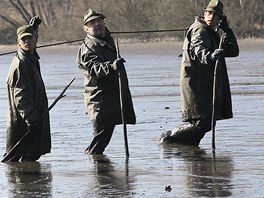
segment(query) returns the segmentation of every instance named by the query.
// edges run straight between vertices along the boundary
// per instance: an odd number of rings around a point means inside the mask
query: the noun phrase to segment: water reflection
[[[52,197],[52,179],[51,168],[49,164],[45,164],[44,168],[40,163],[36,162],[24,162],[22,163],[18,162],[14,162],[12,163],[7,164],[6,168],[6,176],[8,179],[9,187],[9,191],[10,197],[16,198],[17,197]]]
[[[231,179],[233,168],[233,162],[231,158],[227,156],[217,156],[216,158],[214,154],[207,154],[205,150],[201,149],[198,147],[193,147],[180,145],[174,144],[176,145],[163,145],[163,157],[166,159],[175,158],[179,158],[183,159],[185,163],[184,167],[187,172],[186,185],[191,196],[196,197],[224,197],[231,196],[233,187],[231,183]]]
[[[105,155],[95,155],[91,157],[94,163],[94,176],[95,176],[98,183],[97,184],[97,191],[99,195],[103,197],[107,196],[120,197],[124,197],[128,195],[131,188],[130,184],[134,183],[133,178],[129,176],[129,172],[128,161],[127,159],[123,167],[118,167]]]

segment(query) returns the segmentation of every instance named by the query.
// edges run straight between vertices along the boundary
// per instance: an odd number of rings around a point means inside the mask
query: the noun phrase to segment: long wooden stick
[[[212,148],[215,149],[215,127],[216,123],[215,116],[215,110],[216,94],[216,80],[217,80],[216,78],[218,66],[218,60],[217,58],[215,65],[214,72],[213,87],[213,91],[212,108],[212,117],[211,121],[212,135]],[[222,44],[224,35],[222,35],[220,41],[219,45],[219,49],[223,48],[222,47]]]
[[[10,150],[4,157],[1,162],[6,162],[13,158],[15,153],[16,153],[18,148],[23,144],[26,139],[31,133],[32,132],[28,129],[26,133],[24,135]],[[64,89],[60,94],[53,102],[49,107],[46,112],[43,113],[43,114],[37,122],[43,119],[46,115],[56,104],[60,99],[66,96],[64,94],[69,87],[75,79],[75,76],[70,82]]]
[[[121,113],[121,117],[123,125],[124,138],[126,154],[126,157],[129,157],[128,140],[127,136],[127,132],[126,121],[124,115],[123,103],[122,90],[122,84],[120,71],[118,71],[119,85],[119,91],[120,103]],[[119,48],[118,40],[116,37],[116,46],[117,58],[121,58]]]
[[[155,33],[170,32],[185,31],[189,28],[181,28],[179,29],[170,29],[154,30],[150,30],[134,31],[125,31],[115,32],[111,32],[111,34],[129,34],[146,33]],[[66,44],[72,43],[79,42],[83,41],[85,39],[75,39],[77,40],[65,41],[55,43],[47,44],[39,46],[36,47],[39,48],[54,46]],[[0,56],[6,55],[10,54],[15,53],[18,51],[16,50],[12,51],[3,53],[0,53]]]

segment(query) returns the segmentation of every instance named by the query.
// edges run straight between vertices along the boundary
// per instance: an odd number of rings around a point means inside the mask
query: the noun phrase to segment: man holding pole
[[[19,27],[17,30],[17,37],[18,49],[16,54],[9,69],[7,80],[7,86],[9,106],[7,116],[7,137],[5,158],[8,154],[8,161],[36,161],[43,155],[50,152],[51,146],[51,142],[50,125],[48,109],[48,102],[45,88],[40,69],[39,57],[36,51],[36,47],[38,38],[36,26],[40,24],[40,19],[34,22],[35,28],[32,24]],[[23,140],[15,152],[10,153],[21,139]],[[30,134],[26,138],[25,134]]]
[[[105,16],[101,13],[88,9],[84,16],[83,25],[84,30],[87,34],[83,43],[78,50],[77,59],[78,66],[84,76],[84,100],[86,109],[93,126],[93,140],[87,148],[85,152],[92,155],[95,154],[102,154],[109,143],[111,139],[116,124],[135,124],[136,120],[130,90],[129,91],[128,81],[124,65],[125,60],[117,56],[117,52],[114,41],[109,31],[105,26],[104,20]],[[120,75],[122,86],[121,85],[122,91],[119,90],[119,73]]]
[[[175,143],[198,146],[205,133],[213,130],[217,119],[218,120],[233,118],[230,88],[226,65],[225,61],[225,57],[235,57],[239,55],[239,49],[236,38],[228,25],[226,16],[223,13],[223,4],[217,0],[212,0],[204,10],[204,17],[197,17],[195,21],[187,31],[183,46],[183,55],[181,67],[180,86],[181,84],[181,103],[182,119],[185,123],[174,129],[168,131],[161,134],[160,143]],[[220,42],[220,36],[218,32],[219,27],[223,31],[224,35]],[[214,70],[217,66],[216,74],[214,77]],[[216,100],[213,102],[213,97]],[[214,79],[216,83],[214,84]]]

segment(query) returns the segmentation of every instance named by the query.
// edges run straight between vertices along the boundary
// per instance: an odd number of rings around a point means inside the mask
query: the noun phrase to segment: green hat
[[[221,17],[223,14],[223,5],[220,1],[216,0],[211,0],[208,5],[208,6],[204,8],[204,10],[214,12],[220,15]]]
[[[18,39],[20,39],[25,36],[34,36],[36,35],[35,31],[33,27],[29,25],[25,25],[20,27],[17,29],[17,35]]]
[[[84,15],[83,23],[84,25],[88,22],[97,18],[100,18],[105,19],[105,15],[104,17],[103,13],[101,13],[94,11],[89,8],[88,10]]]

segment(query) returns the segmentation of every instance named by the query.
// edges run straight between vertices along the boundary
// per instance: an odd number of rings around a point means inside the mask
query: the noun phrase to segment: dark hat
[[[84,25],[88,22],[97,18],[100,18],[105,19],[105,15],[104,17],[103,13],[101,13],[94,11],[89,8],[88,10],[84,15],[83,23]]]
[[[221,16],[223,15],[223,5],[220,1],[216,0],[211,0],[208,5],[208,6],[203,9],[207,11],[215,12]]]
[[[17,35],[18,39],[20,39],[25,36],[35,36],[36,34],[36,33],[33,27],[29,25],[25,25],[20,27],[17,29]]]

